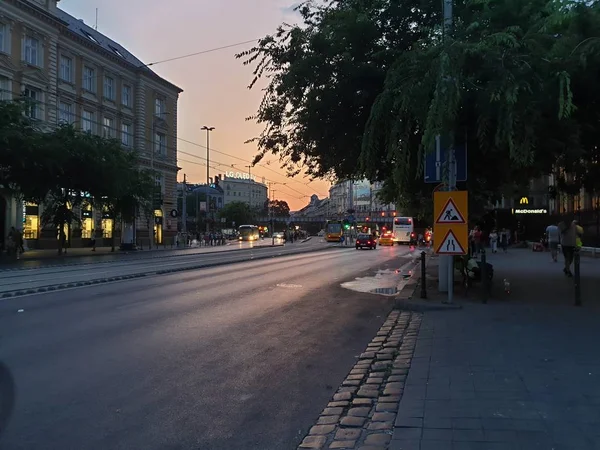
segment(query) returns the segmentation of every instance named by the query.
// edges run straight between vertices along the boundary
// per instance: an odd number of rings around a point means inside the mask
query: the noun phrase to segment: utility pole
[[[271,200],[269,200],[269,209],[270,221],[272,240],[272,246],[276,245],[275,244],[274,229],[274,221],[272,205]],[[275,196],[275,192],[273,189],[272,194],[273,200],[274,202]],[[269,192],[269,196],[271,196],[271,192]]]
[[[453,139],[450,139],[447,151],[448,171],[448,183],[447,190],[452,191],[456,190],[456,158]],[[443,4],[444,34],[444,43],[447,47],[449,44],[449,39],[452,33],[453,23],[453,0],[444,0]],[[454,275],[454,256],[447,256],[447,281],[448,291],[447,303],[453,303]],[[441,74],[444,78],[448,75],[445,74]]]
[[[184,174],[183,184],[182,205],[182,231],[186,236],[185,235],[186,242],[187,244],[187,180],[185,172]]]
[[[210,132],[216,129],[214,127],[204,126],[200,129],[206,131],[206,193],[206,218],[207,216],[206,225],[206,232],[208,233],[210,230],[209,218],[210,210],[209,186],[210,180]]]
[[[249,183],[248,185],[249,187],[249,208],[251,211],[252,207],[252,187],[251,171],[252,165],[248,165],[243,167],[249,168],[248,169],[249,180],[248,178]]]

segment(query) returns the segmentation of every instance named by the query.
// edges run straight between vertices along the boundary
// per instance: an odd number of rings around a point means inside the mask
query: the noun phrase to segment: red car
[[[363,248],[365,247],[371,249],[375,249],[377,245],[377,241],[376,240],[372,235],[366,234],[360,234],[357,236],[356,245],[356,249]]]

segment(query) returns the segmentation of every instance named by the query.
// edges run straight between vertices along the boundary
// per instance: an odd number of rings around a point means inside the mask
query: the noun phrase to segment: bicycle
[[[2,435],[11,417],[15,403],[15,383],[12,374],[6,365],[0,362],[0,436]]]

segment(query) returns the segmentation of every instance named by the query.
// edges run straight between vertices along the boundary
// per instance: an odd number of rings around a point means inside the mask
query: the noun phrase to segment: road
[[[262,258],[269,258],[329,248],[333,250],[339,249],[339,245],[332,245],[312,240],[305,243],[287,245],[251,247],[226,246],[210,248],[208,252],[203,249],[166,252],[147,253],[143,255],[124,255],[114,260],[96,259],[91,262],[80,262],[78,258],[56,265],[46,265],[36,268],[23,267],[0,271],[0,298],[5,293],[25,292],[52,286],[73,287],[73,285],[118,277],[143,276],[159,272],[185,270],[195,268],[226,264]]]
[[[286,256],[23,297],[0,300],[0,358],[13,370],[18,388],[17,410],[0,444],[1,449],[184,449],[221,450],[241,449],[282,450],[295,448],[392,308],[393,299],[371,294],[362,294],[342,289],[340,283],[382,268],[397,268],[411,259],[404,247],[359,251],[341,249]]]

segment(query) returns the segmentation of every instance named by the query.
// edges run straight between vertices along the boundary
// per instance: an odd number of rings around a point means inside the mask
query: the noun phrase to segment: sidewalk
[[[522,449],[572,449],[583,450],[600,449],[600,326],[600,260],[581,258],[583,308],[573,306],[573,280],[563,276],[561,263],[551,263],[549,254],[513,249],[507,254],[488,254],[488,261],[494,264],[495,278],[493,296],[486,305],[480,302],[481,288],[474,288],[465,300],[461,287],[456,289],[455,301],[464,307],[460,310],[426,312],[423,317],[393,432],[389,450],[428,449],[479,450]],[[446,296],[435,292],[430,281],[428,295],[433,303]],[[504,294],[502,281],[505,277],[511,281],[511,295]]]

